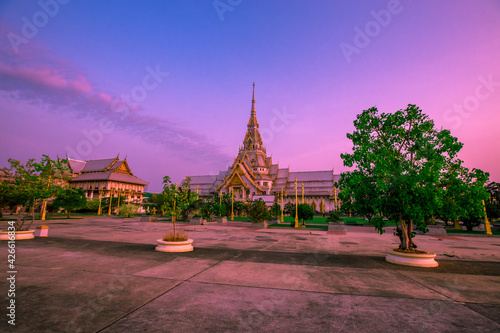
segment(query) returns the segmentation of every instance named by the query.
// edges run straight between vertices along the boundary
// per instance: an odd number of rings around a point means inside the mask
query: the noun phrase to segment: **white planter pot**
[[[437,267],[439,264],[435,260],[436,254],[434,253],[418,254],[414,254],[399,252],[392,250],[387,253],[386,261],[395,264],[418,267]]]
[[[15,234],[15,240],[19,240],[32,239],[34,238],[34,235],[35,229],[29,229],[31,230],[23,231],[16,231]],[[9,232],[7,231],[0,231],[0,240],[10,240]]]
[[[156,251],[165,252],[186,252],[193,251],[193,245],[192,247],[193,240],[189,239],[185,241],[172,242],[166,241],[161,240],[163,239],[158,239],[157,241],[158,245],[155,249]]]

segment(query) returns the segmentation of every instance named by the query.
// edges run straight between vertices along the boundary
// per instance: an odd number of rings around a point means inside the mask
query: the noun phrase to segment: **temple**
[[[278,163],[273,165],[272,156],[268,157],[259,130],[255,102],[255,85],[254,83],[252,97],[250,117],[244,139],[237,156],[232,164],[226,171],[222,171],[217,175],[191,176],[191,187],[196,188],[202,198],[233,191],[235,200],[245,201],[261,198],[269,204],[277,203],[281,204],[281,194],[283,190],[283,204],[289,203],[295,203],[295,183],[297,182],[298,203],[309,203],[315,211],[326,212],[335,209],[337,193],[334,183],[338,180],[339,176],[334,174],[333,169],[324,171],[290,172],[290,168],[280,168]]]
[[[114,158],[84,161],[67,158],[71,176],[70,183],[71,187],[84,190],[88,199],[121,195],[127,197],[130,203],[142,203],[144,188],[148,183],[137,177],[131,171],[125,158],[121,161],[118,156]]]

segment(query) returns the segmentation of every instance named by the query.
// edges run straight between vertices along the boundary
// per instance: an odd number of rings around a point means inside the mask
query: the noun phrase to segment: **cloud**
[[[135,136],[151,144],[160,145],[186,159],[194,161],[204,159],[207,164],[222,165],[227,161],[228,157],[220,152],[220,148],[214,144],[207,138],[170,120],[149,116],[140,104],[131,104],[121,99],[113,97],[113,94],[95,88],[85,75],[84,70],[64,59],[55,57],[48,53],[44,47],[32,41],[26,45],[17,53],[13,52],[9,44],[4,41],[0,43],[0,91],[9,92],[14,98],[38,104],[45,109],[73,114],[77,118],[90,118],[97,121],[108,120],[113,124],[115,129]],[[0,33],[5,31],[5,27],[0,27]]]

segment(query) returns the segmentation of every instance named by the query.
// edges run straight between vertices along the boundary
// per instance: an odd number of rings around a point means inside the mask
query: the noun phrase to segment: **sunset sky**
[[[0,166],[6,166],[8,157],[22,160],[47,154],[54,158],[58,155],[87,160],[114,157],[126,158],[135,175],[150,183],[147,191],[161,191],[162,176],[168,175],[176,182],[188,175],[214,174],[231,164],[243,139],[250,113],[252,85],[255,81],[257,115],[267,151],[282,168],[290,165],[292,171],[325,170],[335,167],[335,173],[346,171],[339,154],[351,151],[352,146],[345,134],[353,131],[353,120],[362,110],[375,106],[384,112],[393,112],[415,103],[435,121],[437,127],[449,129],[465,145],[460,155],[468,168],[478,168],[490,173],[490,180],[500,182],[500,0],[466,1],[380,1],[282,0],[114,1],[43,0],[39,1],[1,1],[0,6]]]

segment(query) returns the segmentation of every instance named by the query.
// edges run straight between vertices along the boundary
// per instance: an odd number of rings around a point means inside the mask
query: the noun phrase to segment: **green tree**
[[[176,232],[176,226],[175,222],[178,215],[179,216],[181,212],[198,200],[198,195],[195,191],[191,191],[190,184],[191,179],[188,177],[182,182],[181,186],[177,186],[177,184],[173,184],[168,176],[165,176],[163,180],[163,191],[162,193],[165,199],[164,203],[160,208],[167,214],[172,215],[172,219],[174,226],[174,237]]]
[[[250,220],[253,222],[262,222],[269,219],[270,215],[269,210],[265,203],[262,199],[257,199],[259,200],[255,200],[251,203],[250,214]]]
[[[312,208],[309,204],[303,203],[304,204],[299,204],[297,208],[298,212],[298,217],[302,222],[302,224],[305,224],[305,221],[308,220],[312,220],[314,216],[314,212]]]
[[[160,213],[160,217],[161,216],[165,215],[165,212],[162,207],[166,204],[166,198],[163,193],[155,193],[149,198],[148,199],[148,203],[150,203],[155,210],[156,208],[156,212]]]
[[[63,189],[53,201],[53,207],[63,208],[67,213],[67,217],[69,220],[71,211],[76,210],[80,208],[86,207],[87,199],[84,191],[80,189],[75,189],[70,188],[66,189]]]
[[[355,170],[342,174],[348,185],[353,177],[366,178],[366,184],[375,185],[368,199],[352,191],[354,201],[370,200],[376,212],[380,212],[386,218],[396,221],[398,231],[400,238],[400,250],[410,250],[416,248],[413,238],[416,229],[426,231],[425,218],[439,213],[446,194],[447,183],[450,179],[449,173],[461,166],[462,162],[456,157],[463,145],[446,130],[436,130],[432,120],[413,104],[392,114],[386,113],[379,114],[377,108],[371,108],[360,113],[354,123],[355,131],[347,136],[353,143],[352,154],[341,154],[345,166],[355,168]],[[460,179],[464,185],[478,187],[487,180],[487,175],[478,169],[470,173],[465,167],[461,171],[464,177]],[[382,234],[387,220],[377,218],[376,228]],[[468,209],[474,209],[482,202],[475,200]],[[472,183],[466,183],[465,179],[470,179]]]
[[[377,185],[376,180],[372,178],[369,174],[362,174],[357,170],[347,173],[343,173],[339,181],[339,186],[341,190],[339,194],[339,197],[342,203],[341,209],[345,212],[354,211],[363,216],[369,221],[375,216],[377,212],[375,209],[376,202],[379,196],[377,192]]]
[[[67,171],[67,160],[51,160],[48,155],[43,155],[39,164],[35,159],[30,159],[24,164],[20,161],[13,159],[9,159],[10,169],[15,173],[13,174],[15,188],[14,192],[17,198],[19,204],[25,207],[31,207],[32,220],[26,229],[29,229],[34,222],[35,216],[35,206],[48,198],[55,197],[66,187],[68,178]],[[16,230],[23,230],[24,219],[23,222],[16,225]]]
[[[499,218],[500,216],[500,183],[496,182],[491,182],[486,185],[486,191],[487,191],[489,195],[489,199],[485,201],[486,206],[487,214],[489,218]]]
[[[285,204],[284,209],[284,213],[290,216],[295,216],[296,208],[295,209],[295,205],[289,202]]]
[[[281,206],[277,203],[275,203],[271,208],[270,212],[272,220],[273,219],[279,219],[281,216]]]

